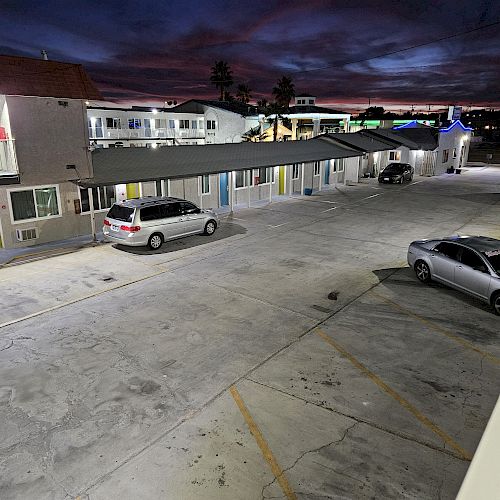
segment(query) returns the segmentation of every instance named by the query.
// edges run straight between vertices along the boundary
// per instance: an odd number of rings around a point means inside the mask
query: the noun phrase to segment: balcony
[[[165,128],[151,129],[147,128],[129,129],[117,129],[97,128],[91,127],[89,130],[89,136],[91,140],[97,140],[101,139],[110,140],[127,140],[150,139],[202,139],[206,136],[204,130],[194,129],[179,129]]]
[[[15,182],[19,182],[19,172],[15,147],[15,141],[11,139],[2,139],[0,142],[0,184]]]

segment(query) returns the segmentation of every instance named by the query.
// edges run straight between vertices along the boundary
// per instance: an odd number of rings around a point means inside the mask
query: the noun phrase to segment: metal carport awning
[[[324,140],[272,142],[179,146],[152,148],[107,148],[97,149],[92,152],[93,178],[76,180],[81,187],[94,187],[127,183],[152,181],[160,179],[170,179],[192,177],[229,171],[285,165],[359,156],[360,152],[348,147],[330,143]]]

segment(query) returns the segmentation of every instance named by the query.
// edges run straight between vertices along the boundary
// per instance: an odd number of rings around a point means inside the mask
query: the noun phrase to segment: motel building
[[[108,105],[80,65],[13,56],[0,56],[0,248],[18,248],[90,234],[99,231],[106,213],[114,202],[130,198],[159,195],[185,198],[205,208],[215,208],[224,211],[266,203],[285,197],[306,195],[338,185],[356,184],[364,175],[376,173],[391,161],[414,162],[417,175],[435,175],[463,165],[466,159],[471,131],[457,120],[440,129],[413,123],[393,129],[366,130],[354,133],[336,132],[348,122],[349,115],[332,112],[328,118],[301,109],[315,104],[298,102],[311,96],[298,96],[289,116],[296,133],[295,140],[279,142],[241,142],[241,137],[251,129],[260,126],[260,118],[250,106],[236,107],[216,101],[192,101],[164,110],[117,108]]]

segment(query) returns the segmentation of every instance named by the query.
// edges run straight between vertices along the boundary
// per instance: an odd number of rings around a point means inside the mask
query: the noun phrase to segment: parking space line
[[[291,222],[286,222],[281,224],[275,225],[268,225],[268,227],[273,228],[277,228],[285,225],[290,223]]]
[[[336,209],[339,207],[333,207],[322,211],[321,213],[323,213],[331,211]]]
[[[272,471],[274,476],[280,485],[286,497],[290,500],[297,500],[297,496],[292,489],[286,477],[259,428],[253,419],[249,411],[234,384],[230,389],[231,394],[243,417],[251,433],[254,437],[265,459],[268,463]]]
[[[133,280],[116,285],[118,286],[111,287],[80,297],[56,305],[42,310],[40,310],[22,317],[7,321],[0,324],[0,329],[44,314],[86,300],[127,286],[141,282],[168,272],[168,270],[164,270]]]
[[[402,312],[408,316],[416,319],[429,328],[448,337],[467,349],[475,352],[490,362],[496,365],[500,365],[500,358],[483,350],[478,348],[471,343],[456,335],[450,331],[419,315],[410,310],[405,307],[400,305],[392,300],[371,290],[371,294],[387,303],[396,309]]]
[[[468,461],[472,460],[472,455],[464,449],[439,427],[423,414],[414,406],[388,385],[378,376],[370,370],[339,344],[320,329],[317,327],[316,332],[322,339],[333,347],[344,357],[369,378],[381,389],[389,395],[404,408],[410,412],[414,417],[430,430],[437,435],[448,445],[455,450],[462,459]]]

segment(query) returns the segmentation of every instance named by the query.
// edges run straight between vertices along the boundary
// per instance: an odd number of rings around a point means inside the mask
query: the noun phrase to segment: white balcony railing
[[[19,173],[14,140],[10,139],[6,140],[0,140],[0,175],[10,175]]]
[[[166,128],[148,129],[144,128],[134,129],[99,129],[89,128],[90,140],[98,139],[126,140],[143,139],[180,139],[184,138],[195,139],[203,139],[205,136],[205,131],[197,129],[176,129]]]

